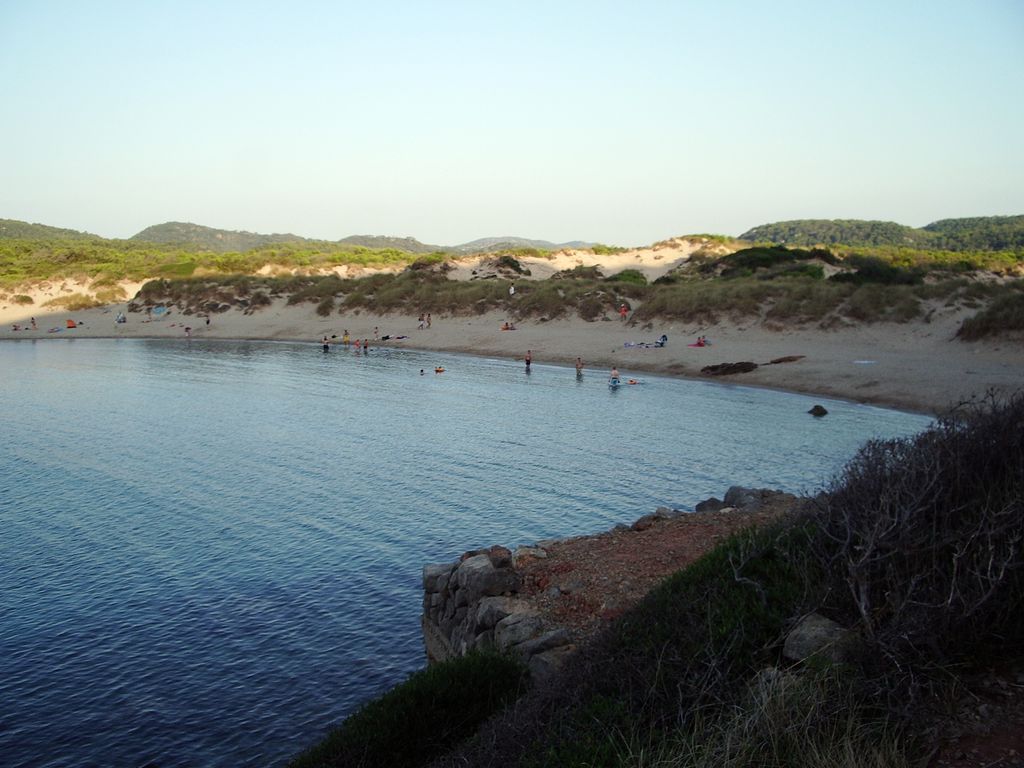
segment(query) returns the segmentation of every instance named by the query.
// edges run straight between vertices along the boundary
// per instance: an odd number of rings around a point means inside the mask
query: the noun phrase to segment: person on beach
[[[208,313],[205,317],[205,322],[206,326],[209,326],[211,322],[211,319],[209,314]]]
[[[347,346],[350,344],[350,337],[349,333],[347,329],[343,330],[342,343]]]
[[[376,326],[374,326],[374,337],[375,341],[379,340],[380,339],[379,328]]]
[[[36,320],[33,316],[30,320],[31,328],[33,330],[37,330],[37,325]]]
[[[575,364],[576,376],[581,378],[583,374],[583,363],[581,358],[577,356]]]
[[[418,329],[420,330],[424,329],[425,325],[425,318],[423,314],[420,314],[418,318]]]
[[[622,303],[619,310],[620,317],[623,322],[625,322],[627,318],[628,313],[628,309],[626,303]]]
[[[509,294],[510,298],[514,297],[515,293],[515,288],[514,283],[511,283],[509,289]]]
[[[524,357],[526,370],[529,371],[531,366],[532,360],[532,353],[529,349]]]
[[[186,338],[190,338],[191,334],[191,327],[186,326],[184,330],[185,332]]]
[[[426,326],[428,330],[431,326],[432,322],[431,314],[429,312],[426,316]]]

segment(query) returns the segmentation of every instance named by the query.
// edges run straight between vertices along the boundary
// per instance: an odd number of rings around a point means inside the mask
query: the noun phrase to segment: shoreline
[[[319,317],[311,304],[288,306],[279,301],[250,315],[236,309],[212,316],[209,327],[201,317],[172,311],[164,318],[147,322],[141,313],[127,313],[128,322],[112,328],[117,311],[127,312],[127,303],[75,312],[50,312],[36,316],[38,329],[13,331],[13,324],[28,324],[31,308],[8,308],[0,313],[0,340],[62,340],[70,338],[121,338],[184,339],[187,326],[193,339],[306,342],[318,346],[322,338],[350,331],[351,338],[370,339],[373,346],[456,353],[521,361],[529,348],[535,362],[572,366],[577,357],[582,357],[586,372],[617,366],[627,377],[633,372],[830,398],[931,415],[941,414],[961,401],[993,391],[1011,392],[1024,387],[1024,343],[1011,337],[979,342],[961,342],[954,338],[964,313],[950,312],[924,323],[857,325],[834,329],[799,327],[767,328],[756,321],[700,324],[671,321],[641,328],[617,320],[587,321],[579,319],[517,320],[517,331],[499,330],[507,316],[500,312],[434,318],[431,328],[419,330],[417,317],[365,313]],[[744,361],[758,363],[755,371],[727,376],[709,376],[700,372],[703,366]],[[669,337],[664,348],[642,347],[664,333]],[[703,334],[713,345],[696,349],[689,344]],[[406,338],[374,341],[374,327],[379,334]],[[74,330],[64,327],[69,317],[83,324]],[[771,360],[798,356],[795,361],[771,364]]]

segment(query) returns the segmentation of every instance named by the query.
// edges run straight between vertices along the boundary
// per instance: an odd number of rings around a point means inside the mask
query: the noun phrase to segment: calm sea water
[[[572,369],[535,363],[531,375],[510,361],[383,349],[364,356],[302,344],[116,340],[0,342],[0,762],[6,766],[279,766],[364,701],[419,668],[424,660],[418,623],[421,565],[449,560],[467,549],[605,530],[663,505],[686,508],[735,484],[807,491],[819,488],[867,438],[911,434],[927,426],[922,416],[777,392],[645,376],[641,385],[609,390],[603,371],[577,380]],[[816,401],[831,412],[819,421],[804,413]]]

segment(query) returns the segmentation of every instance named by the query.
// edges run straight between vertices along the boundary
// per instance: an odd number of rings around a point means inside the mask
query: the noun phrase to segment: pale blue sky
[[[180,219],[215,227],[336,239],[352,234],[409,235],[441,245],[500,235],[638,245],[693,231],[739,234],[756,224],[795,218],[879,218],[919,226],[940,218],[1024,213],[1024,0],[747,2],[557,2],[265,2],[0,0],[0,216],[125,238],[154,223]]]

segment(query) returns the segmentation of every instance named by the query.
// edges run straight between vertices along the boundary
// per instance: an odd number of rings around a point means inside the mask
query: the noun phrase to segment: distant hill
[[[940,220],[919,229],[893,222],[854,220],[794,220],[761,225],[742,234],[739,239],[757,242],[767,242],[795,246],[832,245],[865,246],[900,246],[947,250],[1002,250],[1024,248],[1024,216],[1006,216],[1002,217],[982,217]]]
[[[242,231],[232,231],[212,228],[185,222],[168,222],[163,224],[151,226],[132,236],[129,240],[194,247],[220,252],[243,252],[280,243],[309,243],[322,242],[307,239],[293,234],[260,234]]]
[[[395,249],[413,253],[432,253],[440,251],[451,251],[452,249],[447,247],[425,244],[412,237],[401,238],[384,236],[355,235],[340,239],[339,243],[352,245],[374,249]]]
[[[510,236],[502,237],[482,238],[452,247],[452,251],[465,254],[487,252],[523,248],[533,248],[543,250],[556,250],[574,248],[588,248],[595,244],[582,241],[574,241],[558,244],[543,240],[535,240]]]
[[[305,238],[294,234],[263,234],[217,229],[189,223],[169,222],[149,227],[133,236],[131,240],[171,244],[223,252],[243,252],[282,243],[307,243],[313,245],[326,241]],[[394,249],[412,253],[445,252],[467,254],[519,248],[534,248],[546,250],[557,250],[563,248],[586,248],[592,244],[579,241],[557,244],[548,241],[514,237],[501,237],[483,238],[455,246],[442,246],[423,243],[412,237],[398,237],[367,235],[353,235],[331,242],[375,249]]]
[[[90,233],[9,219],[0,219],[0,238],[5,239],[66,239],[85,240],[100,239],[99,236]]]
[[[1015,216],[981,217],[940,220],[927,225],[922,229],[933,234],[941,248],[949,250],[1004,250],[1024,248],[1024,214]]]

